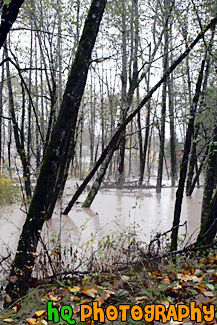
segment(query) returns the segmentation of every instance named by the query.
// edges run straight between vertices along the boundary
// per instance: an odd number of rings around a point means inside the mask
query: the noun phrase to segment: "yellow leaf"
[[[46,314],[46,310],[39,310],[41,311],[37,311],[36,310],[35,315],[39,317],[43,315],[45,312]]]
[[[35,324],[37,321],[35,318],[27,318],[26,320],[29,325]]]
[[[9,314],[11,315],[6,315],[0,316],[0,318],[6,319],[9,318],[16,316],[16,314]]]
[[[95,294],[97,294],[99,292],[94,288],[89,289]]]
[[[56,301],[56,302],[60,300],[54,296],[52,296],[51,295],[50,300],[55,301]]]
[[[194,288],[199,290],[204,293],[205,290],[206,292],[206,286],[203,284],[199,284],[201,285],[197,285],[192,288]]]
[[[84,287],[83,293],[92,298],[96,298],[95,297],[94,291],[93,293],[92,290],[90,288],[86,287],[85,289]]]
[[[55,251],[51,251],[51,252],[54,256],[58,256],[58,255]]]
[[[68,289],[71,293],[80,292],[81,288],[79,286],[75,286],[72,288],[73,287],[68,287]]]
[[[96,301],[100,304],[99,305],[100,308],[103,303],[104,305],[104,298],[101,296],[96,299],[94,300]]]

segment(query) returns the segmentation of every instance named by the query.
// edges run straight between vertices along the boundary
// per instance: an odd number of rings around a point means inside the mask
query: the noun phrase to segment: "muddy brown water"
[[[67,182],[66,187],[62,201],[58,202],[53,215],[52,219],[45,223],[42,232],[42,237],[45,242],[49,238],[49,248],[52,252],[52,244],[60,239],[62,247],[66,247],[68,252],[73,247],[76,252],[78,246],[83,248],[90,239],[98,240],[111,233],[117,234],[117,239],[124,230],[130,232],[137,232],[138,238],[147,244],[156,232],[164,232],[170,229],[172,225],[175,200],[176,189],[172,188],[163,188],[161,194],[157,194],[155,189],[104,189],[100,190],[91,207],[87,209],[83,209],[80,203],[75,204],[70,213],[66,216],[61,214],[75,190],[75,182],[71,180]],[[4,286],[7,282],[7,278],[10,267],[10,261],[15,253],[22,228],[25,221],[26,215],[21,209],[20,204],[19,203],[8,206],[0,207],[0,261],[11,252],[11,258],[0,264],[0,284]],[[187,234],[193,235],[192,240],[195,238],[199,229],[202,197],[203,189],[196,189],[192,197],[188,197],[184,196],[180,223],[182,224],[187,220]],[[37,277],[44,277],[39,263],[35,266],[39,265],[35,273]],[[78,199],[82,203],[87,195],[87,191]],[[0,310],[3,306],[2,299],[4,290],[0,296]],[[185,234],[186,228],[180,228],[179,234]],[[68,265],[68,259],[64,265]]]
[[[50,236],[55,236],[61,232],[62,245],[66,241],[80,240],[86,243],[91,235],[99,239],[108,234],[115,231],[119,233],[128,227],[138,231],[139,237],[148,243],[154,232],[163,232],[171,228],[173,220],[173,214],[175,199],[176,189],[172,188],[163,188],[161,194],[157,194],[155,189],[103,189],[99,192],[90,209],[83,209],[79,203],[75,205],[67,216],[61,215],[60,211],[65,207],[75,189],[71,180],[66,185],[63,201],[58,203],[54,213],[52,219],[48,221],[44,227],[43,232],[45,236],[49,233]],[[10,251],[15,252],[26,214],[20,210],[20,204],[13,204],[6,207],[1,207],[0,214],[0,239],[1,257],[4,252]],[[192,197],[188,197],[184,196],[181,217],[181,223],[187,222],[187,233],[191,234],[198,230],[200,223],[200,218],[202,195],[202,189],[196,189]],[[79,199],[80,202],[84,201],[87,193],[84,193]],[[186,232],[186,229],[181,229],[180,233]]]

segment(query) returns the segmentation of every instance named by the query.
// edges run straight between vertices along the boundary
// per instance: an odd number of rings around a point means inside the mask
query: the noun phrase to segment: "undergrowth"
[[[20,191],[18,183],[18,180],[15,178],[12,179],[8,173],[7,172],[3,172],[1,173],[0,174],[0,205],[3,205],[10,204],[20,199]]]

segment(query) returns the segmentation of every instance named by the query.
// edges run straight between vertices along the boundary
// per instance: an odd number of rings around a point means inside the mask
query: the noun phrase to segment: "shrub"
[[[3,172],[0,175],[0,205],[4,205],[13,203],[14,202],[18,199],[20,198],[20,191],[17,179],[11,179],[11,178],[7,173]]]

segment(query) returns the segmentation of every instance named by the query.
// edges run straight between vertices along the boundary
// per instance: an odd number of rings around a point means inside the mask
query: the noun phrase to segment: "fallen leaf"
[[[92,298],[95,298],[95,294],[89,287],[85,287],[87,288],[84,288],[83,293],[88,296]]]
[[[72,288],[73,287],[68,287],[68,289],[71,293],[80,292],[81,288],[79,286],[75,286]]]
[[[211,291],[206,291],[202,293],[207,297],[214,297],[214,293]]]
[[[35,324],[37,321],[35,318],[27,318],[26,320],[29,325]]]
[[[125,282],[129,281],[130,279],[130,277],[125,275],[121,276],[121,279]]]
[[[41,311],[36,311],[35,314],[38,318],[39,317],[46,313],[46,310],[39,310]]]
[[[141,300],[147,300],[147,296],[142,296],[140,297],[136,297],[135,299],[137,302]]]
[[[113,291],[109,290],[104,290],[105,295],[106,294],[113,295],[117,294]]]
[[[5,322],[10,323],[14,322],[13,319],[9,318],[8,320],[7,318],[2,320]]]
[[[105,301],[103,297],[101,296],[95,299],[95,302],[96,300],[99,304],[99,307],[101,307],[102,303],[103,305]]]
[[[60,300],[56,297],[55,296],[51,296],[50,299],[52,301],[56,301],[56,302]]]
[[[211,284],[206,284],[206,286],[209,290],[214,291],[215,289],[215,287]]]
[[[197,285],[192,288],[194,288],[200,290],[202,292],[206,291],[206,286],[203,284],[199,284],[201,285]]]

